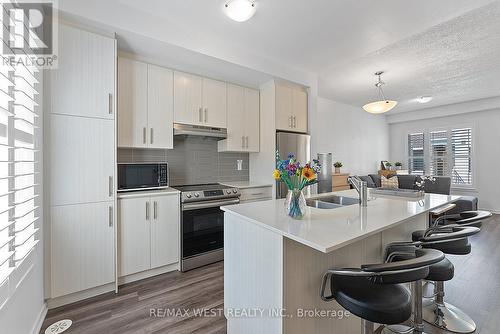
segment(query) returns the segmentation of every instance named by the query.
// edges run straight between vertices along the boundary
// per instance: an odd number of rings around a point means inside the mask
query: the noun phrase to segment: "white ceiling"
[[[394,112],[421,108],[422,105],[406,101],[420,95],[434,95],[433,105],[491,96],[496,92],[500,96],[500,87],[492,78],[499,77],[500,41],[500,2],[491,0],[426,0],[412,1],[390,0],[343,0],[257,0],[257,14],[246,23],[236,23],[225,17],[222,11],[224,0],[150,0],[146,1],[128,0],[59,0],[59,7],[65,12],[115,27],[121,37],[121,44],[135,52],[144,47],[138,36],[197,52],[228,62],[298,82],[309,74],[319,78],[319,94],[349,104],[360,106],[375,96],[373,71],[385,69],[386,92],[388,96],[401,102]],[[128,33],[134,33],[137,38],[128,38]]]

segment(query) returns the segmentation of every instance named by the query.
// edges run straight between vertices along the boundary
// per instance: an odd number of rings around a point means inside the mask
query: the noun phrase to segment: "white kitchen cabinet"
[[[307,132],[307,121],[308,117],[307,106],[307,93],[299,87],[293,87],[282,84],[276,84],[275,90],[276,116],[276,129],[281,130],[297,132]]]
[[[171,70],[129,59],[120,57],[118,67],[118,147],[173,149],[173,74]]]
[[[270,200],[272,199],[272,186],[260,186],[258,187],[244,188],[240,188],[240,203],[247,203],[259,201]]]
[[[194,75],[176,71],[174,74],[174,122],[184,124],[197,125],[226,128],[226,83],[224,82],[201,77]]]
[[[52,206],[92,202],[108,201],[114,198],[114,187],[115,161],[114,152],[115,148],[114,129],[114,121],[103,119],[51,114],[49,126],[50,136],[50,166],[49,170],[50,176],[50,202]]]
[[[118,147],[147,147],[148,115],[147,111],[148,107],[148,68],[147,64],[129,59],[120,57],[118,60]]]
[[[176,192],[171,194],[135,196],[120,198],[118,202],[119,210],[118,214],[119,228],[119,276],[121,277],[179,262],[180,216],[179,196]]]
[[[114,119],[115,63],[115,40],[110,38],[62,24],[60,24],[58,32],[59,41],[58,58],[58,65],[56,69],[48,71],[50,79],[50,95],[50,108],[52,113],[71,115]]]
[[[228,134],[227,139],[218,142],[218,150],[221,152],[259,152],[259,116],[260,110],[259,91],[252,89],[239,86],[237,85],[227,84],[227,128]]]
[[[202,78],[194,75],[175,71],[174,74],[174,122],[185,124],[203,124],[202,92]]]
[[[107,202],[91,203],[51,207],[51,227],[50,231],[51,249],[51,294],[52,298],[61,296],[114,282],[114,242],[113,201]]]

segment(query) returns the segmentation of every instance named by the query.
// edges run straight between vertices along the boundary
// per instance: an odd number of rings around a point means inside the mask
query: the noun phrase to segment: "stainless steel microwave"
[[[168,187],[168,182],[169,178],[168,171],[168,167],[167,163],[118,163],[118,191],[121,192],[126,191],[159,189]]]

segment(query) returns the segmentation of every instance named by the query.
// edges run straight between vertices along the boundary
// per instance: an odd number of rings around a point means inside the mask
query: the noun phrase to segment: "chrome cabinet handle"
[[[293,126],[291,127],[296,128],[296,116],[292,116],[292,122]]]
[[[288,120],[289,128],[292,128],[293,123],[292,118],[292,116],[289,116]]]
[[[158,202],[154,201],[154,219],[157,219],[158,215],[157,203]]]
[[[113,226],[113,207],[111,206],[109,206],[108,215],[108,226],[111,227]]]
[[[149,220],[150,218],[150,207],[149,202],[150,201],[146,202],[146,220]]]
[[[108,181],[108,185],[109,197],[112,197],[113,195],[113,177],[111,176],[109,176]]]
[[[245,146],[248,150],[249,144],[249,138],[250,137],[246,136],[246,146]]]
[[[110,92],[108,95],[109,111],[108,109],[109,114],[113,114],[113,96]]]
[[[203,122],[202,108],[200,106],[199,111],[199,122]]]
[[[243,149],[245,145],[245,139],[243,135],[241,138],[242,141],[241,146]]]
[[[152,145],[154,141],[153,136],[153,128],[150,128],[150,142]]]
[[[147,129],[146,131],[146,127],[143,127],[143,144],[146,144],[146,135],[147,137],[146,133]]]
[[[205,116],[205,123],[208,122],[208,108],[205,108],[204,112]]]

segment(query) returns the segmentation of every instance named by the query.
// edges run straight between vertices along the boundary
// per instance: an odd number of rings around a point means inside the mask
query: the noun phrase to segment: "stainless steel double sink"
[[[348,197],[335,195],[331,195],[329,196],[325,196],[313,198],[306,199],[307,206],[316,208],[321,209],[333,209],[341,207],[350,205],[359,204],[359,199],[355,198]]]

